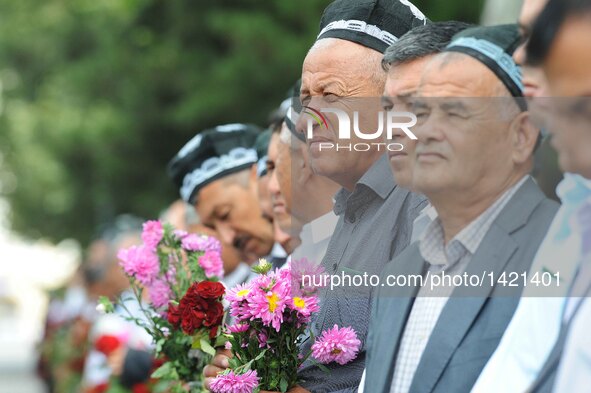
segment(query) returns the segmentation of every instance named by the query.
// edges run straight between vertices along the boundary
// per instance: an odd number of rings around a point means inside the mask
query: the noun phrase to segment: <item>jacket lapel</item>
[[[367,386],[371,392],[381,392],[388,393],[390,390],[394,367],[399,344],[406,322],[419,287],[407,285],[400,287],[382,287],[385,289],[378,292],[376,300],[377,304],[377,313],[374,317],[376,323],[370,324],[374,330],[373,346],[372,367],[368,369]],[[417,243],[409,246],[405,252],[392,262],[396,264],[389,269],[385,269],[385,274],[407,275],[422,275],[425,270],[425,264],[418,250]]]

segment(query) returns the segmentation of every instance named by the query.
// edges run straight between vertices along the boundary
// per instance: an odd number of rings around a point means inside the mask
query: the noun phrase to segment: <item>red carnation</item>
[[[223,317],[224,310],[222,305],[219,301],[209,302],[209,308],[208,308],[204,325],[208,327],[215,326],[221,324]]]
[[[179,307],[172,304],[170,304],[169,307],[167,314],[167,318],[169,323],[175,327],[176,327],[180,324],[181,316],[180,312]]]
[[[116,350],[120,348],[122,344],[120,340],[116,337],[111,335],[101,335],[95,342],[95,348],[100,352],[108,356]]]
[[[224,286],[219,282],[207,281],[203,281],[196,284],[196,287],[194,283],[192,289],[194,285],[197,293],[204,298],[211,299],[216,299],[220,297],[224,294],[225,290]]]
[[[103,383],[96,385],[89,389],[89,393],[106,393],[109,388],[110,387],[108,383]]]
[[[181,300],[179,308],[181,313],[181,327],[186,334],[192,334],[197,329],[201,328],[204,322],[209,306],[207,300],[196,294],[190,293],[188,292]]]
[[[222,284],[218,282],[204,281],[204,282],[192,284],[185,295],[180,301],[177,309],[172,306],[169,309],[169,322],[177,327],[180,319],[180,325],[183,331],[187,334],[192,334],[203,326],[210,327],[221,324],[223,317],[223,307],[217,299],[222,296],[225,290]]]
[[[211,328],[209,332],[209,337],[210,339],[214,339],[216,337],[218,330],[219,326],[215,326]]]

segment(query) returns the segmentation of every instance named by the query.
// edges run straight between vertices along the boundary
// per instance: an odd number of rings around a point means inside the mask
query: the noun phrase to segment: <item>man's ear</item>
[[[529,111],[524,111],[515,117],[511,123],[510,128],[512,137],[513,161],[517,164],[521,164],[527,162],[532,157],[540,135],[540,129],[532,123]]]

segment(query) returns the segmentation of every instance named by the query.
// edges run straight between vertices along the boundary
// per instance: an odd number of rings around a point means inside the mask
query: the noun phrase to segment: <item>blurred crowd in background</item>
[[[186,231],[217,236],[222,242],[222,257],[229,287],[248,278],[249,265],[260,256],[269,255],[279,263],[296,248],[289,233],[282,233],[276,222],[270,234],[260,233],[263,251],[253,257],[222,234],[204,225],[192,205],[178,199],[178,192],[165,171],[170,158],[199,130],[238,120],[263,126],[268,138],[259,145],[259,171],[273,170],[272,139],[279,138],[286,108],[276,108],[301,74],[301,63],[318,31],[319,16],[329,2],[320,0],[259,2],[223,1],[214,4],[144,0],[99,2],[78,0],[73,2],[0,1],[3,22],[0,31],[0,196],[0,347],[0,392],[98,392],[105,377],[88,366],[89,353],[96,350],[96,338],[113,327],[95,310],[99,295],[116,299],[130,286],[118,263],[117,250],[139,242],[143,219],[158,218]],[[487,24],[517,21],[521,3],[516,1],[415,1],[416,5],[432,20],[457,20]],[[556,200],[555,188],[561,177],[555,152],[544,142],[537,154],[534,175],[545,194]],[[103,358],[113,375],[126,375],[126,351]],[[261,210],[271,222],[274,214],[270,195],[259,199]],[[273,185],[259,184],[261,195],[273,191]]]

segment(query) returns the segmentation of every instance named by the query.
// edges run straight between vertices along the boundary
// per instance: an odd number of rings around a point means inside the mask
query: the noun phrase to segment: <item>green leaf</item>
[[[330,371],[325,365],[318,363],[317,365],[322,371],[326,373],[330,373]]]
[[[283,393],[287,392],[289,386],[288,385],[288,381],[284,378],[282,377],[280,381],[280,391]]]
[[[166,362],[152,373],[151,378],[160,379],[178,379],[178,374],[176,370],[171,362]]]
[[[203,338],[202,337],[199,341],[201,345],[201,350],[208,354],[212,356],[215,356],[216,352],[214,348],[215,347],[212,347],[209,341],[209,339]]]
[[[231,369],[235,369],[239,367],[241,365],[239,360],[238,359],[234,357],[234,358],[229,359],[229,366]]]
[[[228,338],[223,335],[219,335],[216,339],[214,345],[214,347],[224,347],[226,342],[230,341],[229,340]]]
[[[260,354],[255,357],[254,361],[260,360],[265,354],[267,350],[268,349],[264,349]]]

